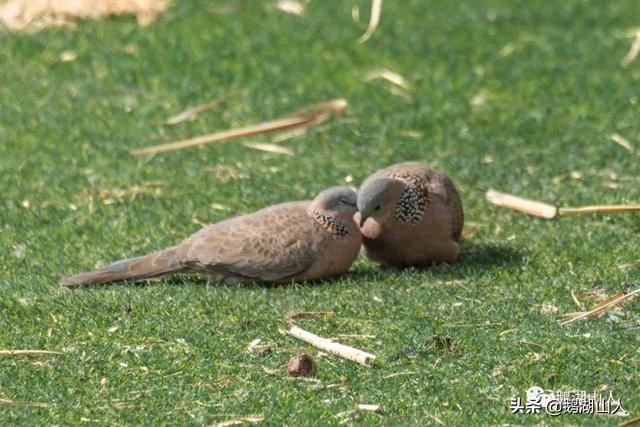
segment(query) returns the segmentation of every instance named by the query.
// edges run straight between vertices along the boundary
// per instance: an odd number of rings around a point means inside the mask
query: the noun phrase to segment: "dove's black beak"
[[[360,224],[359,224],[361,228],[363,227],[365,223],[367,218],[369,217],[367,216],[361,215],[360,222]]]

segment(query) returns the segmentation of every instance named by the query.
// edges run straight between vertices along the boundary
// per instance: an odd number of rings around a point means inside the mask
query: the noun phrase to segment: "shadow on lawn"
[[[308,288],[326,285],[344,278],[353,281],[365,283],[369,281],[381,280],[389,274],[410,274],[414,272],[429,272],[436,276],[445,276],[449,278],[458,276],[462,277],[472,274],[481,274],[496,268],[507,269],[513,268],[522,264],[525,256],[524,252],[504,243],[476,243],[466,242],[462,244],[460,256],[455,264],[447,266],[417,267],[401,268],[379,267],[370,262],[363,266],[359,266],[343,276],[305,282],[277,283],[270,283],[248,282],[236,284],[214,283],[196,274],[179,274],[157,279],[148,279],[135,282],[124,282],[109,284],[101,284],[78,286],[82,288],[105,288],[122,285],[139,287],[154,286],[161,284],[173,286],[186,286],[190,285],[207,286],[213,286],[230,289],[255,288],[282,288],[292,286]]]
[[[523,263],[526,254],[521,250],[505,243],[479,243],[463,242],[460,254],[455,264],[439,266],[398,268],[390,267],[378,267],[368,262],[367,268],[361,268],[349,273],[349,278],[360,281],[379,280],[387,273],[404,274],[410,274],[414,272],[429,272],[436,276],[466,276],[472,274],[478,275],[496,268],[505,269],[515,268]]]
[[[504,243],[482,243],[462,242],[461,251],[457,262],[452,266],[454,269],[458,266],[476,270],[484,270],[490,268],[510,268],[518,266],[524,262],[526,253],[520,249]]]

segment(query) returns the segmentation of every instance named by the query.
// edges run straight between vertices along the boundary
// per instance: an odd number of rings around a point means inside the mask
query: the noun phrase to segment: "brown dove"
[[[373,174],[364,181],[358,193],[358,213],[363,242],[365,255],[370,259],[383,265],[397,267],[427,265],[454,262],[459,252],[459,246],[464,218],[461,200],[452,181],[445,175],[417,162],[408,162],[390,166]]]
[[[60,283],[64,286],[105,283],[126,280],[132,281],[183,272],[201,273],[214,282],[235,283],[244,281],[281,283],[317,279],[346,273],[360,250],[361,238],[358,227],[353,218],[356,211],[357,196],[353,190],[347,187],[334,187],[321,192],[311,201],[288,202],[268,207],[251,214],[236,217],[205,227],[178,245],[141,257],[123,260],[94,271],[63,277]]]

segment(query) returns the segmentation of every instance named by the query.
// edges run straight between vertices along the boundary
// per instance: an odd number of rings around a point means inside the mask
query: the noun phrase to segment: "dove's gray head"
[[[383,220],[388,216],[395,211],[396,204],[405,186],[403,182],[399,180],[391,178],[378,178],[370,181],[366,181],[358,193],[357,201],[357,205],[360,216],[360,226],[363,226],[367,218],[371,217],[379,220]]]
[[[315,209],[322,211],[327,211],[334,212],[339,214],[344,213],[351,216],[357,211],[357,195],[355,191],[349,187],[332,187],[321,192],[315,197],[312,203]]]

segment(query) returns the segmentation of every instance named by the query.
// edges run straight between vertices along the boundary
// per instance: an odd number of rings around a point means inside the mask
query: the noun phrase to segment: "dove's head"
[[[350,218],[354,215],[357,210],[357,195],[355,191],[349,187],[332,187],[321,192],[316,196],[312,202],[312,208],[320,212],[333,214],[335,216],[340,217],[344,216]]]
[[[357,205],[360,216],[360,226],[363,227],[367,219],[371,217],[381,224],[385,222],[388,217],[395,214],[396,206],[404,189],[405,185],[402,181],[391,178],[377,178],[370,181],[366,181],[358,192]]]

